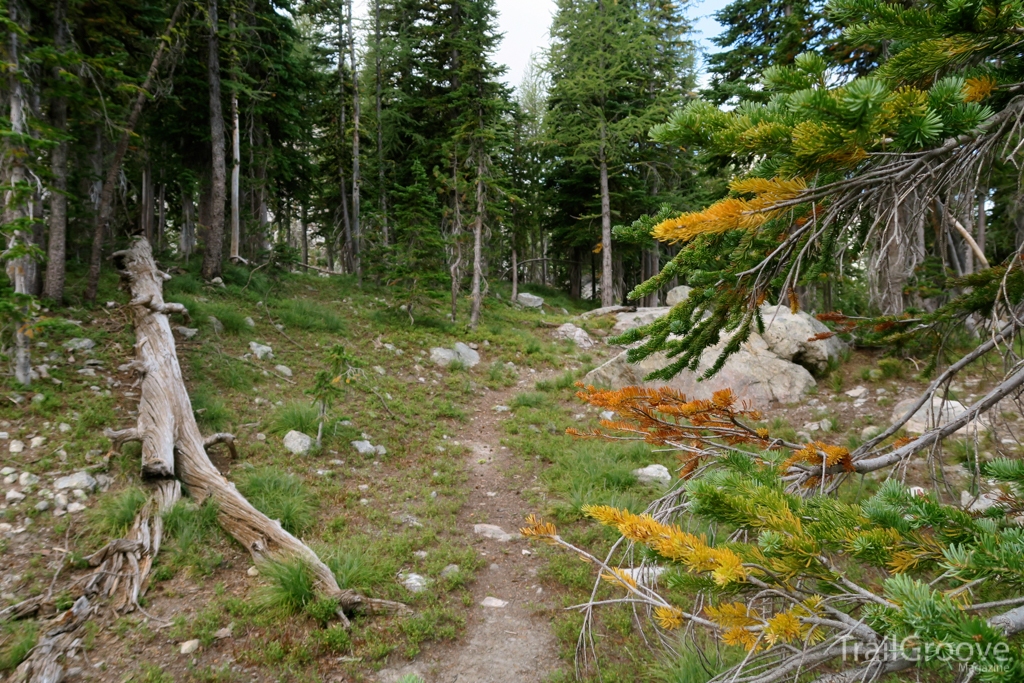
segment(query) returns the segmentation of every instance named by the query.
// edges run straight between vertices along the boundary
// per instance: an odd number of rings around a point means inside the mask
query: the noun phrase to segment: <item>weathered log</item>
[[[320,595],[338,600],[338,618],[348,624],[344,611],[372,613],[407,613],[409,608],[397,602],[367,598],[351,590],[341,590],[332,572],[311,549],[251,505],[211,463],[206,448],[224,442],[235,455],[234,436],[221,433],[204,438],[198,428],[181,372],[167,315],[187,312],[180,304],[166,304],[162,297],[162,282],[169,277],[157,270],[148,241],[140,237],[128,250],[114,255],[131,294],[130,307],[137,337],[135,366],[142,374],[138,423],[134,428],[105,432],[117,448],[127,441],[142,441],[142,474],[152,492],[124,539],[114,539],[88,559],[94,572],[74,585],[79,598],[73,607],[51,620],[42,640],[17,670],[12,680],[35,683],[58,683],[65,679],[67,656],[78,642],[76,632],[97,608],[90,605],[89,599],[108,598],[114,611],[127,612],[137,609],[148,584],[152,565],[162,543],[163,517],[181,498],[181,483],[198,504],[211,497],[217,505],[219,524],[250,552],[256,564],[299,559],[313,572]],[[34,616],[44,607],[53,608],[49,595],[36,597],[0,611],[0,621]]]

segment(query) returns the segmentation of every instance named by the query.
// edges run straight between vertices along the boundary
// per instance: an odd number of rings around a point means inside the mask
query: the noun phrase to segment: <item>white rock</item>
[[[77,502],[72,502],[67,505],[67,512],[72,514],[80,512],[85,510],[87,508],[84,504]]]
[[[666,295],[666,305],[671,307],[686,300],[689,296],[692,290],[690,287],[683,285],[671,289]]]
[[[612,333],[615,335],[621,334],[631,329],[647,325],[664,316],[671,310],[669,306],[663,307],[640,307],[633,311],[623,311],[615,315],[616,322],[612,329]]]
[[[207,321],[211,326],[215,334],[219,335],[224,332],[224,327],[222,322],[216,317],[211,315],[207,317]]]
[[[244,319],[244,324],[251,329],[256,327],[254,320],[249,316],[246,316]]]
[[[247,575],[251,577],[254,577],[259,576],[260,573],[258,568],[255,566],[251,566],[247,571]]]
[[[284,437],[283,442],[285,449],[294,454],[299,455],[306,455],[312,448],[314,441],[310,436],[294,430],[290,430]]]
[[[520,292],[517,296],[516,302],[523,306],[531,308],[539,308],[543,306],[544,302],[544,298],[525,292]]]
[[[59,493],[54,496],[54,504],[60,508],[65,508],[68,504],[69,499],[67,495],[63,493]]]
[[[455,564],[450,564],[441,569],[440,576],[443,578],[449,578],[458,574],[460,570],[459,565]]]
[[[17,473],[17,469],[8,466],[0,469],[0,475],[5,476]]]
[[[18,480],[20,486],[25,487],[32,486],[36,484],[40,481],[39,477],[31,473],[26,471],[21,473]]]
[[[501,405],[497,405],[492,408],[495,413],[501,413],[510,412],[511,408],[509,406]]]
[[[963,490],[960,497],[961,507],[966,508],[968,512],[979,513],[983,513],[1000,503],[1000,494],[995,492],[984,493],[976,498],[967,491]]]
[[[273,349],[268,345],[264,345],[253,341],[249,343],[249,347],[252,353],[260,360],[269,359],[273,358]]]
[[[39,448],[43,446],[46,442],[46,437],[41,436],[37,436],[32,438],[30,442],[30,447],[34,449],[35,448]]]
[[[289,378],[293,376],[292,370],[288,367],[281,364],[277,364],[274,368],[277,373],[284,376]]]
[[[830,332],[827,326],[805,312],[799,311],[794,314],[788,306],[762,306],[760,312],[766,328],[762,335],[770,351],[780,358],[799,364],[817,373],[822,373],[828,369],[830,361],[838,358],[845,348],[845,344],[837,337],[833,336],[826,339],[810,341],[816,335]]]
[[[50,507],[50,502],[46,500],[39,500],[34,507],[35,510],[40,511],[47,511]]]
[[[868,393],[868,389],[861,385],[860,385],[843,393],[847,396],[855,399],[859,399],[863,397]]]
[[[0,431],[0,440],[8,440],[9,438],[9,433],[5,431]]]
[[[932,428],[945,425],[955,420],[967,412],[967,408],[959,402],[952,400],[946,401],[937,396],[933,396],[930,405],[927,401],[910,419],[903,427],[909,433],[921,434]],[[917,398],[909,398],[897,403],[892,412],[892,420],[896,423],[916,402]],[[976,434],[983,425],[980,420],[976,418],[957,431],[957,435]]]
[[[418,593],[426,590],[430,583],[430,579],[419,574],[403,572],[399,574],[399,580],[406,589],[413,593]]]
[[[500,527],[496,525],[486,524],[474,524],[474,533],[489,539],[501,542],[507,542],[513,539],[513,536],[507,533]]]
[[[368,441],[364,440],[351,441],[351,445],[362,455],[372,455],[376,454],[376,447]]]
[[[9,449],[10,454],[18,454],[22,453],[25,449],[25,444],[20,440],[15,439],[10,442]]]
[[[87,497],[87,493],[82,489],[73,489],[72,492],[73,497],[79,500],[83,500]]]
[[[59,431],[62,433],[67,433],[71,431],[71,426],[67,423],[60,423],[58,426]]]
[[[487,596],[481,603],[482,607],[495,608],[503,608],[507,606],[508,602],[491,596]]]
[[[426,551],[421,550],[419,551],[414,551],[413,554],[416,557],[420,559],[425,559],[428,557],[429,553]],[[422,527],[422,524],[418,525]]]
[[[3,480],[3,484],[10,485],[15,483],[18,481],[19,477],[17,473],[11,473],[13,474],[6,475]]]
[[[180,653],[183,655],[188,655],[192,654],[197,651],[200,645],[200,641],[198,639],[194,639],[183,642],[180,647]]]
[[[386,448],[382,445],[377,444],[374,448],[375,455],[382,456],[387,454]]]
[[[97,343],[91,339],[85,338],[74,338],[63,343],[63,347],[69,351],[87,351],[93,349]]]
[[[13,525],[9,523],[0,523],[0,533],[11,533],[13,529]]]
[[[195,337],[200,331],[196,328],[190,328],[182,326],[178,326],[173,329],[184,339],[189,340]]]
[[[58,490],[77,489],[81,489],[91,491],[95,490],[98,481],[85,471],[80,471],[71,475],[58,478],[54,483],[54,488]]]
[[[699,381],[701,376],[712,367],[722,351],[728,336],[723,334],[723,341],[703,353],[696,371],[684,370],[667,382],[660,380],[645,382],[643,377],[663,368],[671,362],[663,352],[655,353],[636,364],[629,363],[625,351],[587,374],[583,383],[618,389],[633,385],[648,387],[668,386],[684,394],[691,399],[710,399],[715,391],[729,387],[737,399],[747,401],[758,407],[767,407],[773,401],[792,403],[800,400],[807,391],[816,386],[814,378],[806,368],[778,357],[769,350],[766,343],[759,335],[751,334],[750,338],[740,346],[740,350],[730,356],[720,371],[709,379]]]
[[[571,341],[579,348],[584,349],[589,349],[593,347],[597,344],[589,335],[585,330],[571,323],[566,323],[555,330],[554,335],[556,339],[563,339]]]
[[[266,435],[262,433],[256,433],[255,437],[257,441],[265,441],[266,439]]]
[[[633,473],[641,484],[646,484],[669,485],[672,481],[672,477],[670,472],[664,465],[658,464],[651,464],[646,467],[634,470]]]
[[[22,493],[15,489],[11,489],[6,492],[5,499],[8,504],[18,503],[24,500],[26,496]]]
[[[869,439],[881,433],[884,430],[880,427],[876,426],[865,426],[861,431],[859,436],[863,439]]]

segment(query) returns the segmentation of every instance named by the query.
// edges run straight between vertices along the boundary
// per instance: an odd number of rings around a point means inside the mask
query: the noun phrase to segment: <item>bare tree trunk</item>
[[[514,244],[511,251],[512,271],[512,287],[511,300],[516,302],[518,295],[518,273],[517,252]]]
[[[470,328],[475,329],[479,321],[482,301],[481,288],[483,262],[482,251],[482,234],[485,203],[483,175],[484,171],[483,153],[477,150],[478,157],[476,185],[476,213],[473,230],[474,238],[474,252],[471,303]]]
[[[53,175],[53,184],[50,196],[50,214],[48,218],[47,263],[43,295],[46,299],[62,302],[66,270],[67,187],[69,144],[68,140],[60,140],[53,150],[51,158],[51,171]],[[54,21],[55,25],[54,46],[60,54],[66,49],[66,0],[56,0],[54,8]],[[51,123],[61,136],[67,131],[67,97],[59,96],[54,99],[51,108]],[[59,68],[54,68],[54,78],[59,77]]]
[[[458,162],[457,157],[453,159],[453,198],[454,202],[453,221],[453,236],[455,256],[449,267],[451,280],[451,322],[455,322],[457,318],[457,302],[461,276],[460,268],[461,264],[461,235],[462,229],[460,203],[458,188]]]
[[[344,46],[345,26],[345,19],[343,14],[339,14],[338,35],[338,70],[341,107],[339,122],[339,184],[344,232],[344,260],[345,270],[350,273],[354,272],[352,227],[347,196],[347,184],[341,151],[346,133],[346,113],[345,98],[346,82],[344,68],[346,51]]]
[[[303,266],[308,266],[309,262],[308,237],[307,207],[304,202],[300,210],[301,249],[301,258]]]
[[[360,195],[361,178],[360,169],[360,104],[358,66],[354,44],[352,8],[352,0],[348,0],[348,31],[349,53],[351,65],[353,92],[353,129],[352,152],[352,233],[354,251],[353,256],[353,263],[357,280],[361,282],[362,273],[360,256],[361,252]]]
[[[184,0],[179,0],[164,33],[159,39],[157,49],[144,81],[138,92],[130,114],[123,128],[100,193],[96,216],[85,299],[91,302],[95,300],[97,292],[101,266],[104,235],[113,212],[114,189],[123,159],[127,151],[129,142],[163,58],[167,51],[172,32],[184,5]]]
[[[150,165],[147,160],[147,165],[143,168],[140,192],[140,204],[139,227],[141,233],[151,244],[154,240],[153,229],[153,216],[155,205],[153,197],[153,191]]]
[[[164,233],[166,228],[166,200],[165,195],[166,187],[166,183],[161,182],[160,186],[159,195],[157,201],[157,249],[158,253],[162,249]]]
[[[218,0],[209,0],[208,8],[209,20],[208,53],[207,66],[209,89],[210,124],[212,151],[211,188],[211,220],[207,231],[202,268],[202,276],[208,281],[221,274],[224,231],[226,180],[225,135],[221,101],[221,79],[219,61],[218,12]]]
[[[12,255],[5,266],[16,295],[27,297],[29,293],[28,273],[29,255],[22,252],[30,246],[30,234],[25,223],[28,218],[27,202],[31,201],[25,194],[28,177],[24,162],[27,155],[22,148],[22,137],[26,135],[25,108],[24,94],[20,78],[19,34],[12,30],[8,33],[9,45],[9,72],[8,76],[11,132],[15,137],[11,144],[14,148],[10,155],[9,188],[4,195],[5,223],[16,224],[6,247]],[[30,305],[26,304],[18,306],[22,320],[15,323],[15,378],[21,384],[27,386],[31,383],[30,338],[27,332]],[[19,19],[19,8],[14,2],[7,6],[11,22],[16,25]]]
[[[195,209],[192,197],[191,191],[186,192],[182,186],[182,200],[183,222],[180,232],[179,239],[179,250],[185,257],[187,263],[194,250],[196,241],[195,220]]]
[[[613,286],[613,266],[611,236],[611,216],[607,158],[606,157],[606,127],[602,121],[601,132],[601,144],[599,152],[601,208],[602,240],[602,265],[601,294],[602,306],[612,306],[615,302],[615,296]]]
[[[240,138],[239,106],[237,92],[234,87],[231,94],[232,137],[232,163],[230,197],[231,205],[230,223],[231,227],[231,237],[229,258],[234,262],[241,261],[240,246]],[[229,29],[232,36],[234,36],[235,22],[235,12],[232,8],[229,17]],[[235,78],[233,73],[230,77],[234,82]]]
[[[380,18],[380,0],[375,0],[375,29],[376,43],[375,56],[376,78],[376,103],[377,143],[378,169],[378,181],[379,203],[382,225],[382,241],[385,248],[389,243],[389,227],[387,211],[387,197],[385,185],[385,176],[382,127],[382,92]]]

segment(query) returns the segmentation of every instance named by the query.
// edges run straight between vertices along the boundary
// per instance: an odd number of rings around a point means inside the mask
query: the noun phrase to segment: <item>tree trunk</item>
[[[344,69],[346,49],[344,45],[345,29],[346,25],[344,15],[340,13],[338,28],[338,55],[337,59],[341,108],[339,120],[339,153],[338,157],[339,169],[339,185],[344,233],[344,257],[343,261],[346,271],[350,273],[354,272],[352,227],[347,194],[347,182],[341,153],[346,133],[346,111],[345,98],[346,82]]]
[[[184,0],[179,0],[164,33],[159,39],[157,49],[144,81],[138,92],[130,114],[123,128],[100,192],[96,215],[85,299],[91,303],[96,297],[101,267],[104,235],[113,212],[114,191],[121,165],[128,148],[129,142],[163,58],[171,41],[171,34],[184,5]]]
[[[611,216],[607,158],[606,157],[606,128],[602,122],[601,133],[601,144],[599,152],[601,208],[602,242],[602,262],[601,295],[602,306],[612,306],[615,302],[615,296],[613,288],[613,266],[611,236]]]
[[[478,150],[477,154],[478,158],[476,186],[476,212],[473,229],[474,239],[474,252],[471,303],[470,328],[475,329],[479,321],[482,301],[481,289],[483,260],[482,253],[482,235],[485,201],[483,175],[484,171],[484,165],[483,154]]]
[[[199,430],[182,377],[168,315],[187,312],[181,304],[163,302],[162,284],[166,275],[157,270],[148,241],[140,238],[126,251],[114,255],[132,295],[129,305],[135,328],[137,358],[131,365],[141,376],[141,394],[137,426],[119,431],[106,430],[106,435],[117,447],[129,441],[142,442],[142,475],[152,483],[153,497],[140,511],[126,538],[115,539],[88,560],[96,570],[81,586],[81,596],[72,609],[58,616],[54,623],[68,625],[73,632],[81,628],[90,612],[89,599],[112,597],[114,611],[127,612],[135,610],[148,585],[148,577],[162,541],[162,516],[180,499],[182,483],[197,504],[211,497],[217,506],[219,524],[250,553],[257,565],[273,562],[301,560],[312,574],[318,594],[338,601],[338,617],[347,625],[346,611],[393,614],[410,612],[402,603],[366,598],[352,591],[341,589],[331,571],[309,547],[253,507],[209,460],[207,449],[220,442],[234,448],[231,434],[217,434],[204,438]],[[62,654],[80,641],[64,637],[60,647],[37,647],[16,672],[15,680],[63,680]],[[2,616],[29,616],[44,607],[45,595],[8,608]],[[53,678],[43,678],[43,671],[57,671]]]
[[[378,169],[378,181],[379,203],[382,227],[382,242],[385,247],[389,245],[389,228],[387,210],[387,197],[385,185],[385,176],[382,127],[382,83],[380,50],[381,46],[380,29],[380,0],[375,0],[375,29],[376,43],[375,56],[376,78],[376,103],[377,143]]]
[[[22,148],[22,138],[27,135],[25,116],[25,104],[20,71],[19,35],[12,30],[8,35],[10,49],[8,73],[11,133],[14,137],[10,144],[15,148],[10,156],[9,189],[5,193],[5,222],[15,226],[9,237],[7,247],[14,255],[6,264],[6,271],[14,288],[15,294],[27,298],[29,294],[28,272],[29,256],[20,252],[30,247],[30,233],[26,222],[28,218],[26,203],[30,201],[27,188],[28,176],[23,161],[28,156]],[[27,302],[19,306],[17,301],[20,320],[15,323],[15,378],[21,384],[27,386],[31,383],[30,338],[27,332],[31,307]],[[8,6],[11,22],[17,24],[19,18],[16,5],[12,4]]]
[[[195,220],[195,208],[192,196],[191,191],[186,192],[182,186],[182,202],[183,222],[179,236],[179,250],[185,257],[187,263],[194,250],[196,241]]]
[[[514,244],[511,251],[512,271],[512,287],[511,300],[516,302],[518,295],[518,273],[517,252]]]
[[[160,186],[159,195],[157,201],[157,252],[161,251],[163,246],[163,238],[166,227],[166,199],[165,195],[166,187],[166,183],[161,182]]]
[[[59,303],[63,300],[66,266],[67,190],[69,141],[61,139],[53,150],[51,158],[51,171],[53,175],[53,183],[50,195],[50,214],[48,219],[47,263],[43,296]],[[54,8],[54,20],[55,26],[54,47],[61,54],[66,48],[66,0],[56,0]],[[67,97],[59,96],[54,99],[51,108],[51,123],[61,136],[67,131]],[[54,80],[60,77],[59,69],[54,68]]]
[[[225,219],[226,169],[225,133],[221,102],[221,80],[219,61],[218,12],[218,0],[209,0],[208,10],[209,23],[207,71],[209,86],[209,108],[212,151],[211,188],[211,218],[206,237],[202,267],[202,277],[207,280],[220,276],[222,269],[222,257]]]
[[[239,105],[238,101],[237,90],[233,87],[231,97],[232,137],[232,163],[230,197],[231,205],[231,214],[230,218],[231,230],[231,237],[229,258],[234,262],[241,261],[240,246],[240,158],[241,151],[240,136]],[[229,20],[230,35],[234,36],[235,22],[235,13],[232,8]],[[230,78],[234,81],[235,77],[233,73]]]
[[[354,251],[353,256],[353,263],[358,282],[362,280],[361,258],[360,189],[361,182],[360,165],[360,104],[358,70],[358,66],[354,44],[352,8],[352,0],[348,0],[348,32],[349,52],[352,74],[353,100],[352,181],[352,233]]]
[[[148,162],[142,171],[142,175],[140,197],[139,231],[152,244],[154,240],[153,229],[153,216],[155,205],[153,198],[153,191],[150,165]]]
[[[304,202],[300,210],[301,249],[301,258],[303,266],[308,266],[309,262],[308,237],[307,207]]]
[[[461,235],[462,229],[460,203],[458,188],[458,162],[457,157],[453,159],[453,173],[452,177],[453,183],[453,199],[454,203],[453,220],[453,230],[455,254],[449,268],[451,280],[451,322],[455,322],[457,318],[457,299],[460,286],[461,274],[460,270],[461,262]]]

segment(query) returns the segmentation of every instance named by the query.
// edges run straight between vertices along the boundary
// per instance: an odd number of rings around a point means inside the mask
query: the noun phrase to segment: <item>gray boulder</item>
[[[88,472],[80,471],[73,474],[56,479],[53,487],[57,490],[71,490],[78,489],[92,491],[97,487],[97,481]]]
[[[687,299],[693,288],[684,285],[673,288],[666,294],[666,302],[667,306],[671,307]]]
[[[248,344],[251,351],[259,360],[270,359],[274,357],[272,347],[252,341]]]
[[[818,374],[827,371],[830,361],[838,358],[845,348],[845,344],[836,336],[816,341],[809,341],[817,335],[830,332],[827,326],[805,312],[799,311],[794,314],[788,306],[762,306],[761,313],[765,326],[763,337],[769,348],[776,356],[800,364]]]
[[[433,362],[439,366],[446,367],[453,362],[459,362],[465,367],[470,368],[475,367],[480,361],[480,356],[478,352],[462,342],[458,342],[451,348],[433,347],[430,352],[430,357]]]
[[[177,333],[184,339],[189,340],[196,336],[198,334],[199,330],[195,328],[189,328],[182,326],[178,326],[174,328]]]
[[[778,357],[770,351],[764,340],[756,334],[752,334],[739,350],[729,357],[720,371],[710,379],[698,381],[702,374],[712,367],[726,344],[725,340],[703,352],[697,371],[684,370],[669,381],[657,380],[649,382],[644,381],[645,376],[668,365],[671,361],[662,353],[656,353],[637,364],[629,363],[624,352],[590,372],[584,379],[585,383],[617,389],[633,385],[652,387],[668,386],[681,392],[691,399],[710,399],[715,391],[729,388],[738,399],[747,401],[756,406],[766,407],[770,402],[792,403],[797,401],[815,385],[815,380],[806,368]]]
[[[962,403],[952,400],[946,400],[934,395],[929,405],[928,401],[917,410],[903,428],[909,433],[920,434],[934,428],[943,426],[957,419],[967,412],[967,408]],[[893,410],[892,419],[894,423],[901,418],[916,402],[917,398],[909,398],[897,403]],[[983,425],[980,419],[976,418],[954,433],[959,436],[977,433]]]
[[[215,334],[219,335],[224,333],[224,328],[223,324],[219,319],[214,316],[210,315],[207,319],[212,329]]]
[[[616,316],[616,322],[612,329],[612,333],[616,335],[621,334],[631,329],[647,325],[664,316],[670,311],[670,307],[644,307],[638,308],[634,311],[619,312]]]
[[[664,465],[658,464],[653,464],[646,467],[634,470],[632,473],[636,476],[638,481],[643,484],[668,486],[672,481],[672,477],[670,472]]]
[[[596,345],[596,343],[585,330],[571,323],[566,323],[556,329],[554,335],[556,339],[565,339],[571,341],[578,347],[582,349],[589,349]]]
[[[94,340],[86,338],[74,338],[63,343],[64,348],[70,351],[87,351],[93,349],[97,343]]]
[[[286,450],[296,455],[307,455],[312,448],[314,440],[309,436],[303,433],[291,429],[285,436],[283,440],[283,444]]]
[[[521,305],[530,308],[539,308],[543,306],[544,302],[544,298],[525,292],[518,293],[516,301]]]

